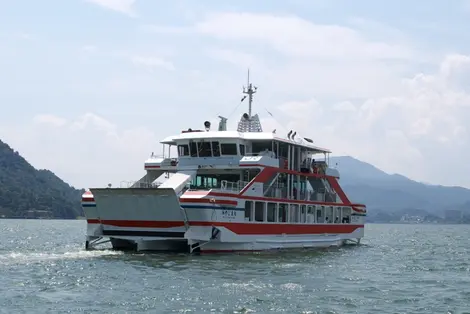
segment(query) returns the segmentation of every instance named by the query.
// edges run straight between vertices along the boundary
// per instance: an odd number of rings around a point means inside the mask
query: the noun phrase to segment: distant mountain
[[[445,209],[456,208],[470,211],[470,190],[462,187],[451,187],[436,185],[430,185],[414,181],[402,175],[396,174],[388,174],[372,165],[358,160],[348,156],[342,157],[334,157],[330,158],[330,164],[334,166],[336,163],[341,175],[340,182],[346,192],[352,201],[364,203],[371,209],[395,210],[396,211],[406,209],[422,209],[432,214],[441,216]]]
[[[77,190],[66,183],[49,170],[38,170],[33,167],[22,157],[5,143],[0,140],[0,217],[29,217],[33,218],[38,216],[54,218],[70,218],[74,219],[78,216],[83,216],[80,201],[83,190]]]
[[[458,209],[470,216],[470,190],[460,187],[450,187],[424,184],[412,180],[402,175],[394,174],[388,174],[372,165],[348,156],[330,158],[330,164],[334,167],[336,163],[341,176],[340,183],[352,201],[366,204],[369,210],[369,217],[379,217],[379,220],[392,221],[403,215],[413,215],[426,216],[433,220],[439,219],[447,209]],[[81,194],[85,191],[76,189],[66,183],[49,170],[37,170],[15,151],[0,140],[0,217],[22,217],[33,216],[37,213],[56,218],[75,218],[83,215],[80,203]]]

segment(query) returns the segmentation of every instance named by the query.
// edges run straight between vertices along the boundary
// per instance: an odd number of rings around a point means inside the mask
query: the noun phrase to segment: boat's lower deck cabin
[[[315,205],[292,204],[275,202],[253,201],[245,201],[245,221],[266,222],[291,223],[316,223],[323,224],[327,223],[346,224],[351,222],[351,216],[352,212],[351,207],[345,206]]]

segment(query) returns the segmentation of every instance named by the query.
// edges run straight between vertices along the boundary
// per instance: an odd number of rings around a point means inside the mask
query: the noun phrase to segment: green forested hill
[[[74,219],[78,216],[82,215],[80,200],[83,190],[77,190],[66,183],[49,170],[38,170],[33,167],[22,157],[5,143],[0,140],[0,217],[24,217],[34,215],[34,211],[49,211],[44,215],[56,218],[63,218]]]

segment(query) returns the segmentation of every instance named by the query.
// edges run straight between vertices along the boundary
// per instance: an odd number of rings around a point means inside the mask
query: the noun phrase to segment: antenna
[[[247,88],[243,87],[243,93],[248,95],[249,101],[248,115],[251,120],[252,114],[252,108],[253,94],[256,93],[257,89],[257,87],[252,85],[250,82],[250,72],[248,68],[247,83]]]
[[[220,119],[218,130],[219,131],[226,131],[227,129],[226,125],[227,123],[227,118],[226,118],[222,116],[218,116]]]
[[[248,97],[249,104],[248,113],[244,113],[239,121],[237,131],[240,132],[263,132],[261,124],[258,116],[256,113],[253,117],[252,112],[253,94],[257,93],[257,87],[252,85],[250,82],[250,71],[248,68],[247,82],[247,86],[243,88],[243,93],[245,94],[241,100],[243,102],[244,99]]]

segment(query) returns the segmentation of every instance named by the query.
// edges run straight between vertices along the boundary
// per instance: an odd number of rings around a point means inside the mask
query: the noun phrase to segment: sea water
[[[0,220],[0,313],[400,313],[470,313],[470,225],[402,225],[368,224],[365,231],[366,235],[361,245],[332,249],[291,253],[269,254],[191,256],[187,254],[134,254],[111,251],[84,251],[85,221],[43,220]]]

